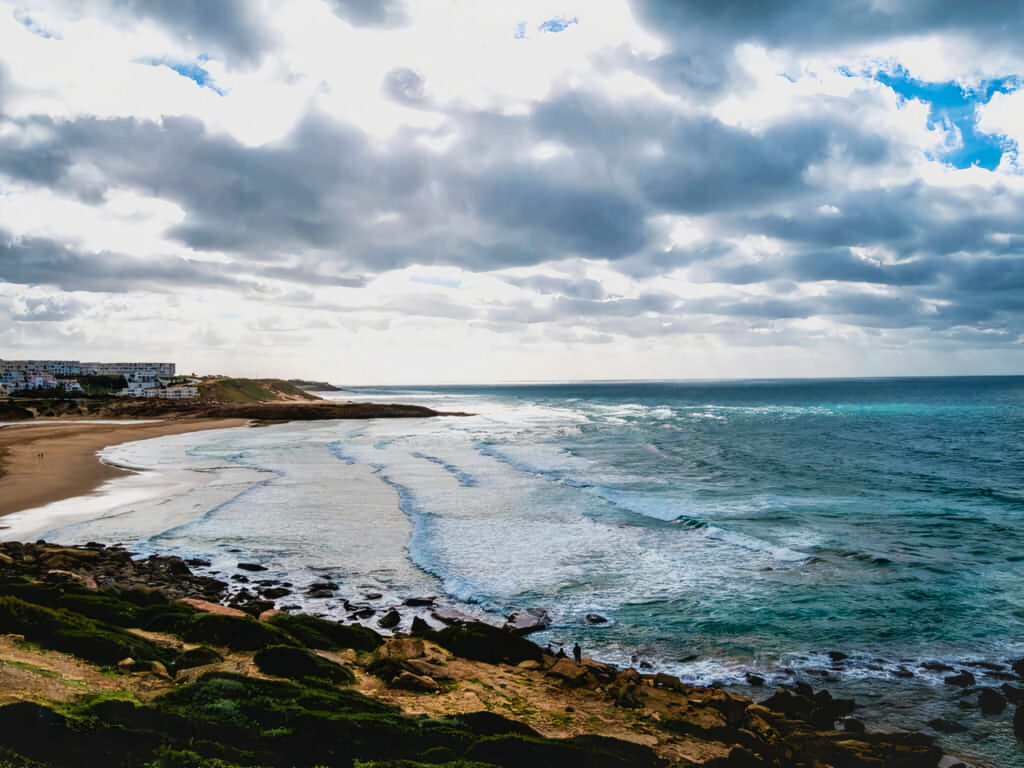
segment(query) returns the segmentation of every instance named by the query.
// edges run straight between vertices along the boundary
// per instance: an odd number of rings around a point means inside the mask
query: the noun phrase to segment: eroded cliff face
[[[721,690],[688,686],[668,674],[649,675],[592,661],[557,658],[510,631],[475,622],[417,623],[413,635],[382,636],[369,628],[251,606],[225,608],[226,583],[192,574],[187,563],[171,556],[134,560],[126,552],[97,545],[77,548],[7,543],[0,550],[0,765],[316,766],[443,764],[467,766],[813,766],[934,768],[943,756],[925,734],[867,734],[849,715],[855,704],[803,686],[776,691],[760,704]]]

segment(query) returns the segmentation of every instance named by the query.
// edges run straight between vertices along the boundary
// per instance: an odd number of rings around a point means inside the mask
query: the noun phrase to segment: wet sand
[[[244,419],[182,419],[147,423],[51,420],[20,424],[0,425],[0,516],[92,492],[106,481],[125,475],[128,471],[102,464],[97,455],[103,448],[121,443],[203,430],[243,426],[248,422]]]

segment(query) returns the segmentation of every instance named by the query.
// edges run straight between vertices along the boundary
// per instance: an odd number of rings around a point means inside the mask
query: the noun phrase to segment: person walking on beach
[[[581,648],[578,642],[574,646],[573,651],[573,655],[576,663],[580,664],[582,660],[582,655]]]

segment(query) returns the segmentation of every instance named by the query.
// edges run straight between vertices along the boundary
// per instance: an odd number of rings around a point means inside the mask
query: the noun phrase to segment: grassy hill
[[[204,381],[199,387],[201,399],[206,402],[233,403],[254,403],[268,401],[291,401],[318,400],[321,399],[281,379],[260,379],[230,378]]]

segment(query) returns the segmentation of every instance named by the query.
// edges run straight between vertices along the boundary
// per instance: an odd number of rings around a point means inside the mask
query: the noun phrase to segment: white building
[[[128,377],[135,375],[145,375],[154,377],[171,377],[175,375],[176,367],[175,363],[157,362],[152,363],[142,362],[112,363],[87,362],[81,364],[82,370],[99,375],[122,375]]]
[[[183,400],[196,398],[199,394],[198,388],[194,386],[180,385],[175,386],[171,386],[155,390],[156,396],[161,399],[174,400]]]

